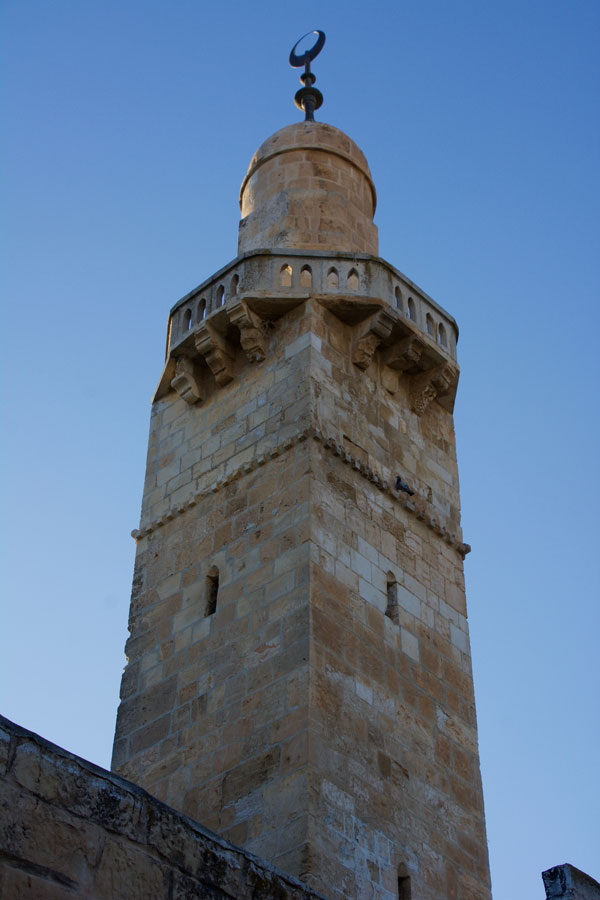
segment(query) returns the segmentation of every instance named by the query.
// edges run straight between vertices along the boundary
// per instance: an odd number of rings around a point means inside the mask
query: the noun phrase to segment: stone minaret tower
[[[490,900],[489,875],[463,576],[464,556],[452,411],[458,376],[455,319],[392,265],[378,257],[374,184],[364,155],[350,138],[331,125],[307,121],[283,128],[261,144],[242,183],[238,256],[176,304],[169,317],[166,362],[154,400],[132,598],[125,668],[112,767],[177,809],[300,878],[333,900],[352,898],[435,900]]]

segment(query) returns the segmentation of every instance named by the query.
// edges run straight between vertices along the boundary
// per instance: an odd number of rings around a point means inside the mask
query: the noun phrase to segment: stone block
[[[167,714],[135,732],[130,736],[130,751],[134,755],[156,744],[167,736],[170,730],[170,715]]]
[[[468,651],[468,637],[464,631],[451,624],[450,627],[450,635],[452,643],[460,650],[466,654]]]
[[[59,805],[49,804],[15,786],[4,784],[1,789],[0,845],[14,860],[27,860],[30,870],[48,873],[49,879],[66,884],[85,884],[88,872],[97,866],[101,856],[105,837],[103,828],[111,824],[107,822],[98,827],[84,818],[76,818]],[[59,778],[69,779],[70,775],[64,768],[59,771]],[[77,810],[90,812],[89,808],[80,802]],[[58,799],[55,793],[68,795],[69,790],[55,792],[54,799]],[[35,821],[35,828],[30,827]]]
[[[563,864],[542,872],[542,877],[546,894],[546,900],[600,900],[600,884],[590,876],[569,864]]]
[[[103,898],[126,897],[132,900],[146,900],[150,897],[167,896],[170,878],[169,868],[146,853],[118,839],[112,838],[106,842],[100,863],[95,873],[94,892],[97,897]]]
[[[223,803],[230,803],[260,787],[267,783],[273,773],[279,771],[281,752],[280,747],[275,747],[267,752],[236,767],[226,774],[223,784]]]
[[[60,873],[56,873],[52,870],[48,871],[33,872],[21,869],[17,866],[11,867],[7,865],[0,869],[0,896],[9,900],[72,900],[74,893],[78,888],[78,884],[62,878]]]
[[[413,593],[401,584],[397,584],[397,596],[400,607],[413,616],[417,618],[421,618],[421,600]]]
[[[401,647],[403,652],[405,653],[418,663],[420,658],[419,647],[419,643],[416,637],[410,632],[402,627],[400,632],[401,638]]]

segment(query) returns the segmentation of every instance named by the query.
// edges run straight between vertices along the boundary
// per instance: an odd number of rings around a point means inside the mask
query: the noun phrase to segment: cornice
[[[317,428],[311,427],[302,430],[278,444],[267,452],[261,454],[226,475],[218,477],[208,486],[191,494],[189,498],[163,515],[131,533],[136,543],[156,532],[170,522],[186,513],[204,499],[219,492],[230,484],[239,480],[267,463],[269,459],[275,459],[310,438],[321,445],[323,449],[339,459],[342,464],[350,467],[422,523],[455,550],[463,560],[471,550],[470,545],[463,542],[435,512],[431,503],[418,494],[410,495],[402,490],[398,490],[380,475],[346,450],[333,438],[325,435]]]

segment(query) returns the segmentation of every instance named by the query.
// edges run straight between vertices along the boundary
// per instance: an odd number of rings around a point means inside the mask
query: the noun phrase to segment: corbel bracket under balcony
[[[195,361],[187,357],[181,357],[176,361],[175,368],[175,375],[171,380],[170,385],[180,396],[187,403],[192,405],[203,400],[203,393],[200,378]]]
[[[376,350],[389,339],[399,317],[391,309],[381,308],[362,325],[354,337],[352,349],[352,363],[362,370],[366,370],[371,363]]]
[[[458,378],[458,368],[448,363],[443,363],[427,370],[417,375],[412,376],[410,392],[411,402],[411,409],[418,415],[422,415],[433,400],[436,400],[443,406],[451,410],[454,402]]]
[[[403,372],[409,372],[417,370],[423,356],[424,345],[422,341],[414,335],[403,338],[385,351],[383,358],[383,364],[393,370]]]
[[[204,322],[195,333],[194,341],[197,352],[203,357],[213,374],[218,385],[223,386],[232,381],[234,376],[233,367],[235,356],[235,350],[231,343],[222,335],[212,323]]]
[[[265,324],[273,323],[307,301],[311,295],[309,291],[303,290],[301,291],[287,291],[283,293],[268,291],[248,291],[240,295],[240,299],[252,313],[256,314]]]
[[[304,290],[283,295],[275,292],[254,291],[238,295],[225,306],[214,311],[204,320],[186,333],[170,350],[153,402],[162,399],[173,389],[189,403],[197,403],[204,395],[204,363],[211,370],[218,386],[227,385],[234,378],[234,364],[238,341],[250,362],[260,362],[266,358],[268,346],[268,332],[277,320],[306,301],[311,295]]]
[[[367,298],[334,294],[314,294],[314,298],[326,309],[347,325],[355,326],[361,323],[366,319],[385,308],[389,311],[390,307],[379,297],[371,297]]]
[[[250,362],[262,362],[266,357],[268,344],[267,325],[258,314],[252,311],[245,301],[241,300],[230,306],[227,311],[231,324],[238,328],[240,335],[240,344]]]
[[[355,342],[353,362],[361,368],[366,368],[370,361],[367,354],[379,350],[381,362],[381,377],[383,386],[393,395],[400,389],[400,382],[409,383],[411,409],[419,415],[423,414],[431,402],[435,400],[452,413],[457,388],[459,369],[455,362],[449,359],[447,353],[427,336],[418,330],[410,321],[392,311],[390,319],[382,319],[382,325],[373,325],[381,316],[380,312],[363,325],[364,332]],[[391,320],[391,329],[386,331]]]

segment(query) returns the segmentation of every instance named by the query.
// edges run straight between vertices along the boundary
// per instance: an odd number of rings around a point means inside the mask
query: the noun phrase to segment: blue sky
[[[304,4],[134,0],[92,2],[5,0],[2,13],[3,53],[2,386],[3,552],[2,713],[102,766],[109,763],[123,657],[134,549],[129,533],[138,524],[151,396],[161,371],[168,311],[173,302],[236,255],[239,186],[253,152],[266,136],[299,117],[292,101],[299,75],[286,64],[290,47],[313,26],[327,31],[327,45],[314,67],[326,102],[317,117],[347,131],[367,154],[377,189],[380,253],[426,290],[459,321],[461,377],[456,414],[465,539],[474,545],[466,566],[482,767],[495,900],[544,897],[539,871],[566,860],[600,878],[598,827],[598,541],[599,141],[598,58],[600,7],[597,2],[444,3],[330,2],[306,14]]]

